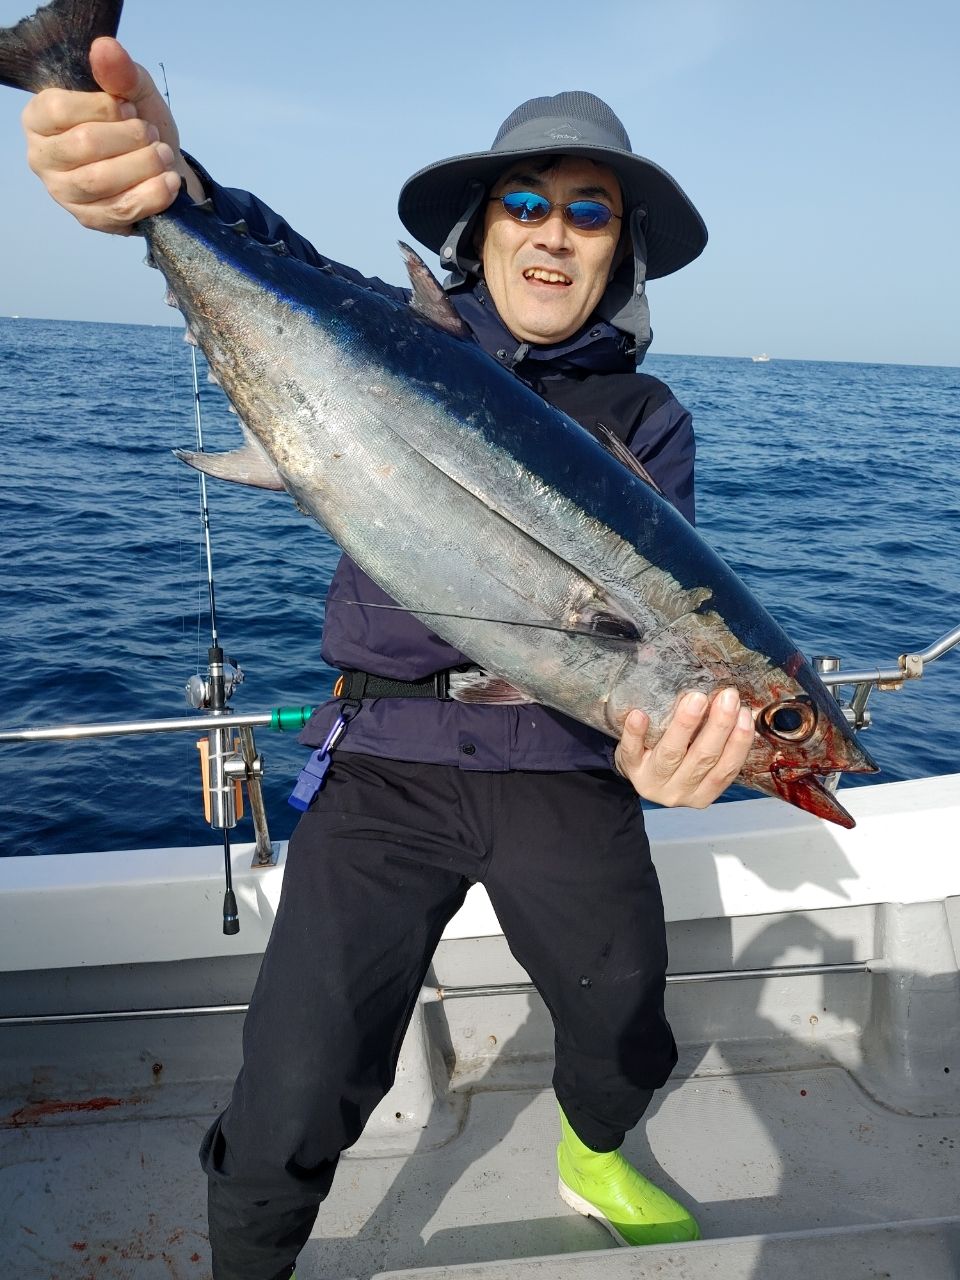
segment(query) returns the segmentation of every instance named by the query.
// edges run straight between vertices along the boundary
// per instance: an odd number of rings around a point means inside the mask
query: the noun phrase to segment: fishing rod
[[[256,753],[252,724],[241,725],[235,720],[228,726],[222,723],[207,729],[206,737],[198,742],[204,798],[204,815],[211,828],[222,830],[225,886],[222,914],[223,934],[233,935],[239,932],[240,924],[233,882],[230,832],[243,814],[242,785],[246,783],[256,834],[255,865],[271,865],[277,859],[269,838],[260,780],[263,772],[263,758]],[[209,508],[205,473],[199,471],[200,516],[204,548],[210,631],[206,678],[195,672],[184,686],[188,703],[198,710],[205,710],[214,719],[224,721],[231,713],[228,701],[245,676],[239,665],[224,656],[218,629]],[[204,453],[203,423],[196,343],[190,341],[195,429],[197,452]],[[167,105],[171,106],[165,66],[160,62]],[[233,726],[239,727],[239,737],[233,736]]]

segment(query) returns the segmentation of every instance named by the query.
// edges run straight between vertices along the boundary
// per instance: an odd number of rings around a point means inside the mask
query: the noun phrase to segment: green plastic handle
[[[270,728],[275,731],[281,732],[288,731],[298,731],[304,727],[313,711],[313,707],[309,706],[299,707],[279,707],[272,710]]]

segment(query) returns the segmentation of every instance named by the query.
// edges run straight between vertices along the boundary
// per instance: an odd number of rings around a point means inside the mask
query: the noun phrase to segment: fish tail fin
[[[93,40],[100,36],[115,36],[119,23],[123,0],[54,0],[22,20],[16,26],[0,29],[0,84],[36,93],[45,88],[56,87],[74,90],[95,91],[99,88],[90,71],[89,52]]]

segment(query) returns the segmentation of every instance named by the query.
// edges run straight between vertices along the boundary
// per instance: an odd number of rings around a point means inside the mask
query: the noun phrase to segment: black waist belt
[[[359,701],[365,698],[395,697],[400,698],[426,698],[442,700],[450,700],[449,686],[450,668],[414,681],[395,680],[360,671],[342,671],[334,687],[333,697]],[[466,668],[454,668],[461,671]]]

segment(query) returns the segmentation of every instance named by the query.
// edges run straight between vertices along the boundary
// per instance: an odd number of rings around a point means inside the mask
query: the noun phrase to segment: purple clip
[[[348,720],[341,714],[329,732],[322,746],[313,752],[300,772],[293,791],[288,798],[288,804],[302,812],[306,811],[324,784],[326,776],[332,762],[330,753],[347,727]]]

